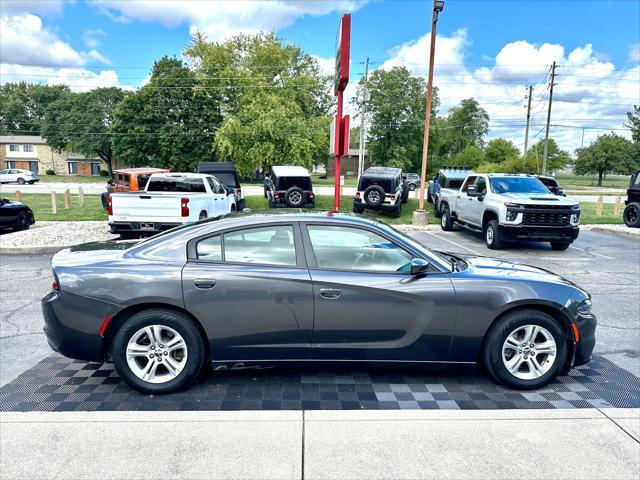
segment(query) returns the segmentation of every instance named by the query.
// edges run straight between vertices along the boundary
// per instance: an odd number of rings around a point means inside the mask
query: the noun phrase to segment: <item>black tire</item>
[[[106,210],[108,209],[109,197],[109,193],[103,193],[101,196],[101,201],[103,209]]]
[[[27,212],[21,211],[16,217],[14,228],[15,231],[20,231],[29,229],[31,224],[31,218]]]
[[[624,210],[623,215],[624,224],[631,228],[636,228],[640,227],[640,203],[636,202],[628,204]]]
[[[36,182],[34,181],[29,181],[28,183],[31,185],[32,185]]]
[[[139,312],[127,320],[120,328],[115,335],[112,346],[112,351],[114,366],[120,375],[131,387],[144,393],[159,394],[169,393],[181,390],[192,384],[201,370],[205,360],[205,344],[199,331],[190,318],[182,313],[166,309],[150,309]],[[144,381],[134,374],[128,364],[126,357],[127,344],[133,335],[141,329],[151,325],[160,325],[171,328],[180,334],[185,341],[187,353],[185,365],[181,373],[174,378],[164,383],[152,383]]]
[[[362,214],[364,211],[364,207],[361,205],[354,204],[353,209],[353,213],[360,214]]]
[[[558,251],[563,251],[568,249],[570,245],[570,242],[550,242],[552,249]]]
[[[289,207],[294,208],[301,208],[304,204],[304,191],[300,188],[295,186],[288,189],[285,194],[285,201]]]
[[[377,185],[370,186],[364,191],[363,198],[365,202],[368,206],[372,208],[376,208],[380,206],[383,202],[385,198],[385,192],[383,188]]]
[[[484,231],[484,235],[486,244],[489,249],[495,250],[503,248],[504,244],[502,239],[501,239],[498,226],[499,225],[497,220],[491,220],[485,224]]]
[[[434,201],[430,193],[428,192],[427,191],[426,199],[428,203],[433,203]]]
[[[454,222],[451,216],[449,208],[446,204],[441,211],[441,219],[440,223],[442,230],[447,231],[453,231]]]
[[[401,205],[398,205],[397,207],[390,211],[391,217],[394,218],[399,218],[401,215]]]
[[[17,183],[21,185],[24,185],[26,183],[24,178],[20,177],[17,179]]]
[[[208,216],[206,211],[201,211],[199,214],[199,220],[203,220],[207,218]]]
[[[408,202],[409,194],[409,190],[407,186],[404,186],[401,195],[401,199],[402,203],[406,203]]]
[[[495,381],[511,388],[528,390],[542,387],[550,382],[565,368],[567,356],[567,336],[561,325],[550,316],[540,311],[531,309],[523,309],[509,313],[495,322],[486,334],[483,344],[482,357],[483,363],[488,373]],[[509,372],[503,361],[503,346],[508,336],[517,329],[527,325],[535,325],[543,328],[552,335],[556,345],[556,356],[550,369],[541,376],[535,379],[521,379]]]
[[[417,187],[416,185],[412,183],[411,185],[410,183],[408,187],[409,191],[415,191]]]
[[[275,202],[270,199],[269,198],[268,204],[269,208],[276,208],[276,206]]]
[[[232,204],[230,209],[231,213],[233,213],[237,211],[236,204],[234,204],[236,203]]]

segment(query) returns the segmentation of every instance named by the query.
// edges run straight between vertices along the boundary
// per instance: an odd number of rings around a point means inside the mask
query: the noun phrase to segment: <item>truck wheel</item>
[[[304,193],[302,189],[294,186],[288,189],[285,194],[285,201],[289,207],[294,208],[298,208],[302,206],[304,202]]]
[[[391,217],[394,218],[399,218],[401,215],[401,205],[399,205],[391,211]]]
[[[207,216],[208,216],[206,211],[201,211],[199,215],[199,220],[203,220],[207,218]]]
[[[484,233],[485,237],[486,244],[489,249],[500,249],[504,246],[499,232],[497,220],[491,220],[486,224]]]
[[[550,242],[552,249],[558,251],[562,251],[567,250],[570,245],[570,242]]]
[[[442,230],[447,231],[452,231],[453,229],[454,223],[450,213],[449,206],[445,205],[442,210],[441,220],[440,222]]]
[[[627,205],[623,213],[624,222],[628,227],[632,228],[636,228],[640,227],[640,203],[634,202]]]
[[[416,189],[416,185],[412,183],[413,184],[409,184],[409,191],[415,191]]]

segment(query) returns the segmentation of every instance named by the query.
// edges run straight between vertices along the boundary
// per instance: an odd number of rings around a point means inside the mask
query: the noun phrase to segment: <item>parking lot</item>
[[[497,252],[487,250],[480,236],[466,231],[445,232],[435,229],[412,233],[417,239],[432,248],[467,254],[491,255],[532,264],[555,272],[579,284],[593,295],[593,310],[600,320],[594,361],[560,378],[542,391],[517,392],[494,385],[482,372],[444,372],[397,368],[326,368],[243,370],[205,373],[190,391],[155,398],[134,392],[122,382],[110,364],[100,365],[68,360],[51,352],[44,339],[39,301],[50,287],[49,255],[3,255],[0,259],[0,295],[2,303],[0,322],[0,410],[155,410],[366,409],[491,409],[621,407],[640,407],[640,243],[636,237],[587,231],[565,252],[555,252],[546,244],[522,244]]]

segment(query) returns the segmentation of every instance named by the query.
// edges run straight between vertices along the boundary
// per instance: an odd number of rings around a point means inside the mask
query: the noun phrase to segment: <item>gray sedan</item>
[[[589,361],[595,341],[596,318],[590,313],[590,296],[576,285],[547,271],[514,262],[434,251],[386,225],[351,215],[324,213],[248,213],[200,222],[177,228],[138,243],[110,242],[81,245],[58,253],[53,259],[53,290],[42,300],[46,335],[52,348],[66,356],[89,361],[113,361],[118,372],[131,386],[144,392],[165,393],[189,386],[205,364],[229,366],[316,362],[360,362],[414,366],[470,368],[482,363],[492,379],[514,388],[538,388],[550,382],[558,373]]]

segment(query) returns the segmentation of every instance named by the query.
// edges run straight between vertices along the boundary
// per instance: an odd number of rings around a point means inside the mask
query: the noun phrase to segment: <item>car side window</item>
[[[411,268],[412,255],[394,243],[379,235],[364,229],[349,227],[311,225],[307,228],[318,268],[384,273],[409,273]]]
[[[252,228],[234,231],[224,234],[224,261],[241,263],[286,266],[296,266],[296,254],[293,227],[289,225],[272,226]]]
[[[212,261],[222,261],[222,244],[220,235],[215,235],[217,236],[207,238],[198,242],[196,248],[197,259],[200,259]]]
[[[475,176],[471,176],[470,178],[469,176],[461,188],[461,192],[466,192],[469,186],[474,184],[475,181],[477,177]]]

